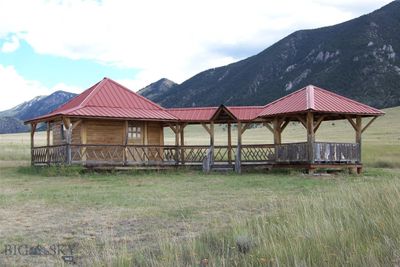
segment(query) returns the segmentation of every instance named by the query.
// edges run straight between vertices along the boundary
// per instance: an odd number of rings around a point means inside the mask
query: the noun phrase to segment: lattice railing
[[[120,145],[71,145],[71,158],[72,162],[79,162],[86,161],[84,162],[114,163],[122,163],[124,160],[124,146]]]
[[[58,164],[63,163],[67,164],[71,163],[96,164],[112,164],[121,165],[138,164],[156,165],[165,164],[202,164],[207,157],[207,151],[212,164],[217,163],[233,163],[238,160],[236,155],[240,155],[240,162],[265,162],[288,163],[300,163],[309,162],[309,149],[310,145],[307,143],[287,143],[289,144],[269,145],[242,145],[239,154],[236,146],[214,146],[210,153],[210,146],[188,146],[134,145],[99,145],[95,144],[77,145],[61,145],[34,147],[32,150],[32,162],[35,164]],[[317,142],[312,145],[314,154],[313,160],[317,163],[360,162],[360,150],[358,144],[350,143],[329,143]]]
[[[53,146],[48,146],[34,147],[32,150],[32,161],[33,163],[42,164],[44,163],[49,164],[55,164],[64,163],[66,160],[66,145],[55,145]]]
[[[126,158],[126,162],[135,163],[161,162],[176,162],[178,153],[177,152],[177,148],[174,146],[163,146],[141,145],[129,145],[126,147],[127,153]]]
[[[245,162],[257,162],[274,161],[275,159],[275,146],[273,145],[242,145],[241,148],[241,160]]]
[[[192,163],[201,163],[206,157],[209,146],[183,146],[179,148],[181,155],[181,156],[180,160],[185,162]],[[183,158],[182,156],[183,153]]]

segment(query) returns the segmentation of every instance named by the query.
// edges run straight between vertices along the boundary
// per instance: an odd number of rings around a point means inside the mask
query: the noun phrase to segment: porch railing
[[[77,144],[34,147],[32,150],[32,163],[37,164],[88,164],[135,165],[168,165],[191,164],[201,165],[207,159],[211,165],[217,163],[235,164],[235,162],[246,163],[307,163],[341,163],[345,162],[358,163],[360,160],[360,152],[358,144],[348,143],[331,143],[317,142],[313,144],[313,157],[310,162],[308,150],[310,146],[306,143],[294,143],[274,145],[268,144],[246,145],[241,145],[239,152],[237,146],[198,146],[148,145],[113,145],[87,144],[83,145]]]
[[[32,159],[33,163],[42,164],[61,164],[66,162],[67,158],[67,146],[65,145],[54,145],[50,146],[46,146],[34,147],[32,150]]]
[[[314,162],[321,163],[327,162],[352,163],[360,163],[360,153],[359,144],[355,143],[336,143],[320,142],[316,142],[313,147],[314,149]]]

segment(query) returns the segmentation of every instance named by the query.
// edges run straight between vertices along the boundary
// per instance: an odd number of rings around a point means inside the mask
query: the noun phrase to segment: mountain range
[[[76,96],[76,94],[63,91],[57,91],[47,96],[40,96],[36,97],[29,101],[27,101],[11,109],[4,111],[0,112],[0,134],[7,133],[23,132],[28,130],[29,128],[23,124],[24,120],[46,114],[52,111],[71,99],[72,97]]]
[[[333,91],[337,93],[375,107],[382,108],[400,105],[400,1],[394,1],[374,12],[346,22],[332,26],[309,30],[300,30],[289,35],[256,55],[226,66],[206,70],[164,92],[152,93],[147,92],[150,99],[166,107],[217,106],[221,104],[232,105],[263,105],[287,94],[308,84],[313,84]]]
[[[289,35],[258,54],[232,64],[204,71],[179,84],[165,78],[153,83],[138,91],[138,93],[165,107],[217,106],[221,104],[232,105],[263,105],[309,84],[313,84],[330,90],[334,92],[378,108],[384,108],[400,105],[400,1],[394,1],[374,12],[340,24],[311,30],[300,30]],[[48,96],[40,96],[0,113],[0,133],[6,133],[26,131],[27,127],[23,125],[23,120],[49,113],[76,95],[62,91],[58,91]]]

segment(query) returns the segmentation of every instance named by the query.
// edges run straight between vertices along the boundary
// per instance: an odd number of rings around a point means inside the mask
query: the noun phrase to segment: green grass
[[[400,180],[386,181],[372,186],[368,183],[345,185],[341,184],[336,187],[326,191],[313,194],[300,194],[292,197],[288,200],[278,200],[274,211],[254,218],[246,219],[237,218],[232,220],[229,226],[222,231],[209,231],[197,237],[185,242],[170,242],[171,238],[160,240],[157,249],[144,249],[133,255],[120,255],[127,262],[134,262],[134,266],[195,266],[206,258],[209,266],[349,266],[397,266],[400,262],[400,255],[399,251],[400,241],[400,204],[398,200],[400,196]]]
[[[54,168],[8,167],[2,169],[0,177],[0,223],[2,231],[1,247],[9,243],[78,244],[77,253],[80,264],[87,266],[196,266],[203,257],[209,259],[210,266],[252,266],[259,260],[268,259],[272,265],[278,261],[283,265],[292,265],[295,260],[310,265],[320,266],[326,254],[346,251],[360,236],[353,255],[348,259],[356,265],[361,258],[367,256],[379,263],[385,263],[382,258],[389,253],[397,253],[378,243],[377,251],[370,249],[370,236],[364,236],[367,228],[372,226],[365,215],[372,214],[371,220],[387,222],[396,227],[391,218],[398,216],[397,198],[394,191],[399,189],[399,172],[395,169],[367,169],[363,176],[340,174],[325,176],[310,176],[295,172],[262,173],[254,172],[238,175],[233,173],[205,175],[199,171],[126,172],[97,173],[84,171],[79,168]],[[0,257],[0,265],[6,265],[18,260],[17,265],[26,265],[29,257]],[[374,236],[379,235],[380,242],[388,237],[395,242],[399,237],[386,226],[379,234],[372,229]],[[62,264],[59,258],[37,257],[38,265]],[[245,244],[250,241],[251,248],[248,254],[240,253],[237,248],[237,239]],[[335,238],[331,232],[341,225],[343,232],[334,248],[330,247]],[[329,264],[340,265],[348,256],[340,255],[339,259],[331,258]],[[318,247],[324,245],[329,247],[324,251]],[[360,225],[352,226],[351,218]],[[348,245],[341,251],[339,245]],[[349,240],[344,238],[352,231]],[[375,254],[382,250],[387,254]]]

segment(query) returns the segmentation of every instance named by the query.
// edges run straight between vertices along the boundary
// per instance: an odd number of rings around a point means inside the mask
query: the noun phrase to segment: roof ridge
[[[77,107],[77,108],[81,108],[86,106],[86,104],[90,99],[94,97],[102,87],[99,85],[101,85],[106,82],[106,78],[102,78],[104,79],[102,80],[95,85],[95,87],[83,100]]]
[[[314,110],[315,110],[315,105],[314,90],[314,86],[312,85],[308,85],[306,88],[306,96],[307,110],[311,109]]]
[[[73,97],[63,104],[61,105],[50,113],[51,114],[61,109],[72,101],[73,101],[77,98],[79,97],[87,91],[94,89],[93,87],[95,87],[102,81],[100,81],[96,83],[82,92],[82,93],[77,94]]]

